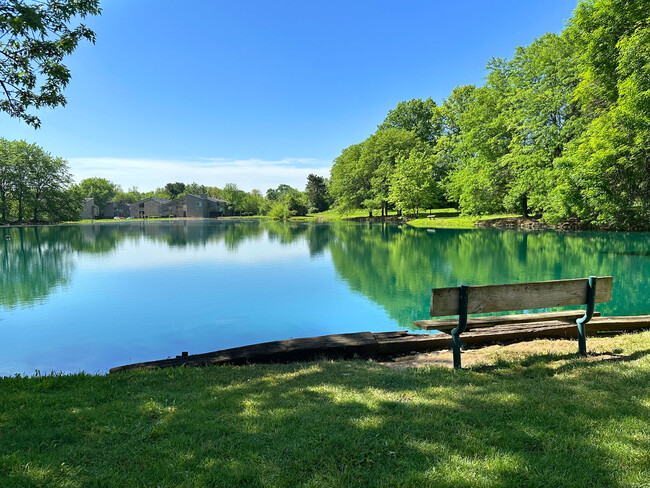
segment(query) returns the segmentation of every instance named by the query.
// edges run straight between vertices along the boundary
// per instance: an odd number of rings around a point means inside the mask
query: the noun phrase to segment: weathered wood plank
[[[138,369],[154,369],[184,365],[193,366],[201,366],[230,363],[235,364],[242,364],[250,362],[286,361],[304,359],[320,354],[328,354],[345,357],[357,354],[362,355],[373,354],[377,348],[377,343],[372,333],[368,332],[340,334],[324,336],[301,338],[255,344],[206,353],[183,356],[161,360],[144,362],[121,366],[110,369],[110,373]]]
[[[584,316],[585,310],[573,310],[567,311],[542,313],[520,314],[500,316],[482,317],[472,317],[468,318],[467,329],[486,327],[491,327],[499,325],[533,322],[554,321],[572,322]],[[451,330],[458,325],[458,319],[435,319],[433,320],[424,320],[414,321],[413,324],[417,327],[424,330]],[[594,312],[594,317],[600,316],[600,312]]]
[[[374,333],[367,332],[276,341],[201,354],[133,364],[111,368],[110,373],[139,369],[155,369],[185,365],[190,366],[203,366],[221,364],[233,364],[301,360],[327,355],[334,357],[344,357],[356,354],[367,356],[373,356],[377,354],[388,355],[406,352],[443,349],[450,345],[452,339],[446,334],[409,334],[405,331]],[[575,338],[577,334],[577,326],[559,321],[503,325],[480,329],[462,334],[462,341],[469,346],[477,346],[496,343],[503,343],[538,338]],[[587,325],[587,335],[593,335],[601,331],[627,331],[650,328],[650,315],[630,317],[594,317]]]
[[[468,312],[470,314],[558,307],[563,306],[581,305],[586,303],[588,279],[573,279],[513,284],[478,286],[471,286],[469,291]],[[430,316],[458,315],[459,311],[459,287],[433,289],[431,296]],[[597,277],[596,292],[596,303],[609,302],[611,297],[613,277]]]

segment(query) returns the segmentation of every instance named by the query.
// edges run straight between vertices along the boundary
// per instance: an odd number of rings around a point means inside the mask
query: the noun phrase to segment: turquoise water
[[[410,328],[413,320],[428,318],[429,289],[460,284],[485,284],[585,277],[589,275],[614,275],[613,302],[596,307],[605,315],[650,314],[650,233],[578,233],[498,231],[494,230],[418,230],[403,226],[379,224],[298,224],[210,221],[157,222],[153,221],[2,229],[12,238],[0,243],[0,375],[87,371],[104,373],[111,367],[128,363],[166,358],[187,351],[192,354],[266,341],[344,332],[385,331]]]

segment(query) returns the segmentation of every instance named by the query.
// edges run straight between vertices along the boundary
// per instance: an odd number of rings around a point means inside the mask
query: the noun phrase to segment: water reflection
[[[244,242],[261,243],[263,239],[284,246],[297,242],[306,244],[312,258],[330,255],[336,273],[353,292],[362,294],[381,306],[401,326],[407,326],[413,321],[427,316],[428,289],[461,284],[485,284],[584,277],[590,275],[613,275],[615,284],[612,303],[598,306],[606,315],[650,314],[650,284],[647,279],[650,274],[649,233],[561,233],[548,231],[530,232],[484,230],[438,230],[434,233],[403,226],[380,224],[294,224],[252,221],[236,222],[166,221],[62,226],[6,228],[5,233],[11,237],[3,241],[0,254],[2,264],[0,305],[8,309],[31,306],[42,301],[54,291],[66,287],[74,275],[76,255],[106,255],[113,253],[126,243],[136,244],[143,239],[164,244],[170,248],[204,248],[209,245],[223,243],[228,253],[236,253]]]
[[[598,309],[606,315],[650,314],[650,282],[646,279],[650,272],[650,259],[646,254],[650,240],[648,233],[561,233],[550,231],[531,232],[484,230],[438,230],[432,233],[411,228],[385,225],[332,227],[335,237],[330,246],[333,262],[337,270],[352,289],[364,294],[383,306],[390,316],[403,325],[428,315],[428,302],[427,291],[432,288],[454,286],[464,283],[475,285],[576,278],[591,275],[614,275],[613,299],[611,303],[598,305]]]

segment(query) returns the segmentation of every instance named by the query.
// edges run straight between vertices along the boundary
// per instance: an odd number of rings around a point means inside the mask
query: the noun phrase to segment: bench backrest
[[[467,314],[525,310],[587,304],[587,298],[588,278],[511,284],[480,286],[469,286]],[[430,316],[459,315],[459,301],[460,287],[452,288],[441,288],[432,290],[431,299]],[[596,286],[595,303],[611,302],[612,284],[614,279],[610,276],[596,278]]]

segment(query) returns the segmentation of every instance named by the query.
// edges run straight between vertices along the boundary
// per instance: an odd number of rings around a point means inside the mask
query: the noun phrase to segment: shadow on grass
[[[0,420],[0,478],[15,486],[426,486],[451,487],[500,486],[635,486],[645,477],[650,451],[648,397],[650,370],[646,362],[634,363],[650,354],[646,349],[613,361],[588,362],[571,355],[547,355],[497,368],[451,371],[445,368],[396,370],[365,362],[323,362],[288,365],[180,369],[104,377],[74,377],[4,380]],[[557,370],[550,367],[551,361],[566,360]]]

